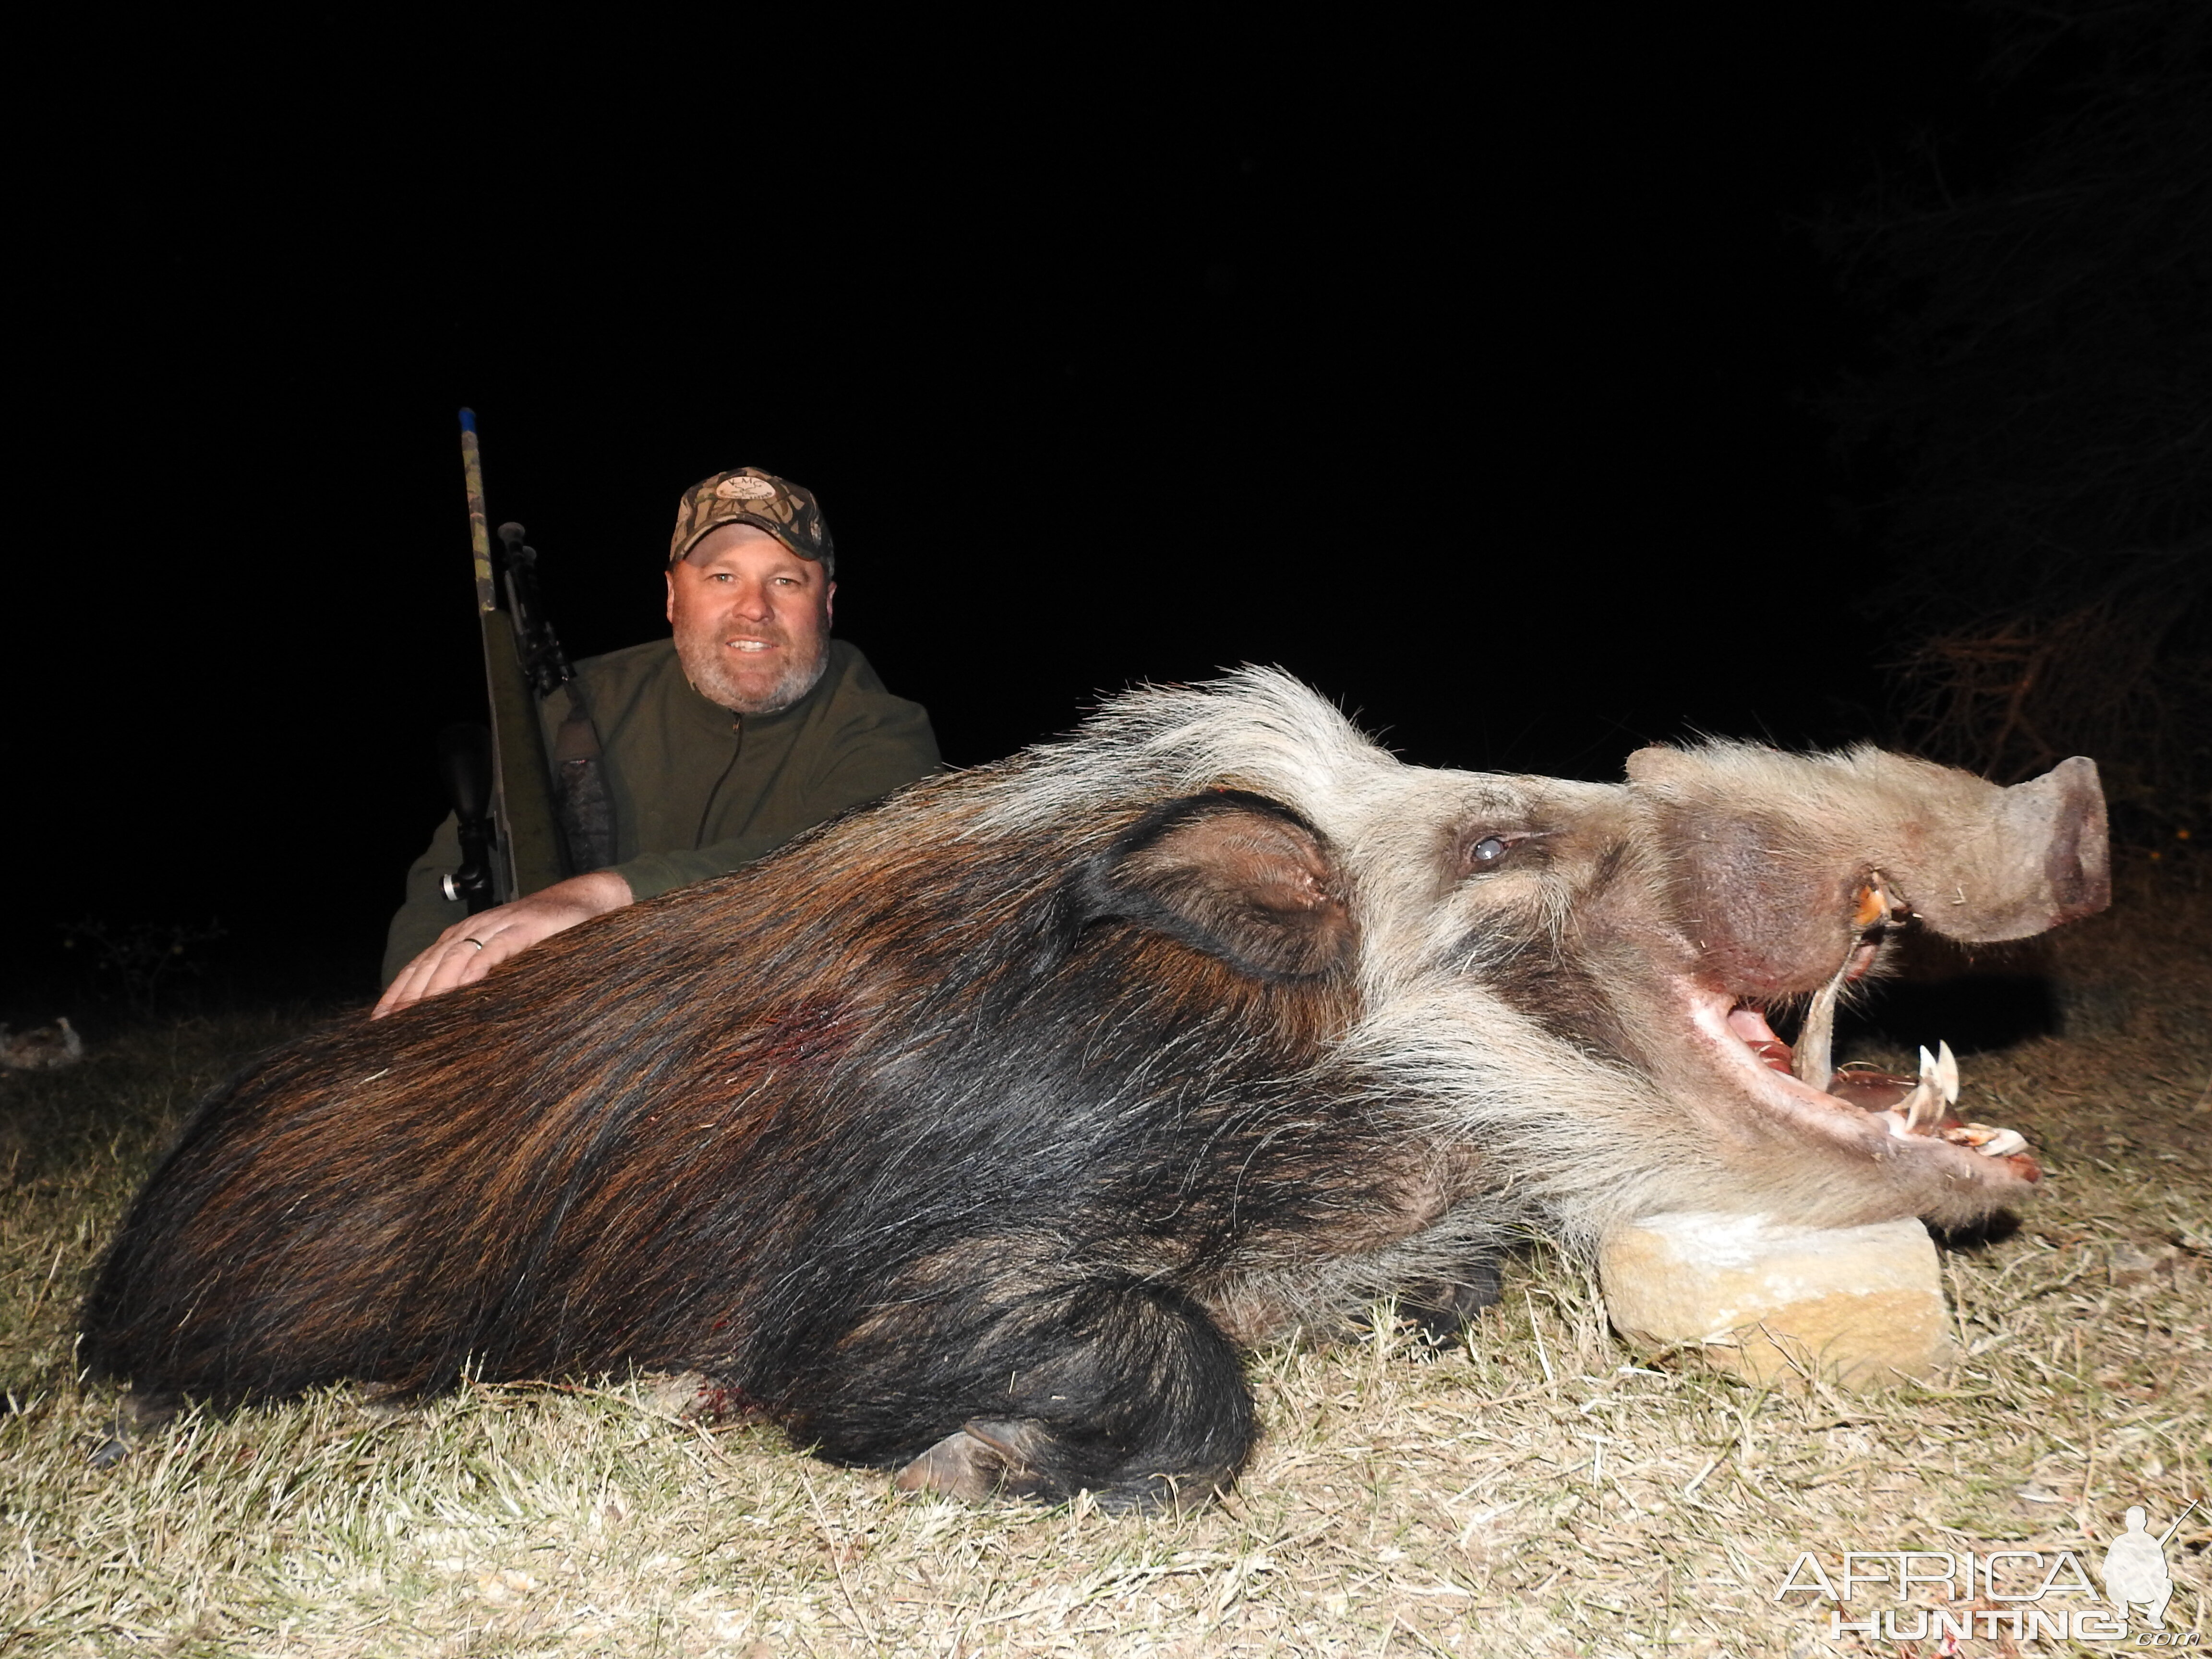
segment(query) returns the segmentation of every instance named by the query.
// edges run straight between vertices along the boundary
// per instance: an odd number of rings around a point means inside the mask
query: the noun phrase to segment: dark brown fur
[[[556,938],[466,992],[331,1029],[262,1060],[210,1100],[135,1206],[85,1309],[85,1355],[94,1373],[228,1402],[348,1379],[429,1390],[471,1366],[493,1377],[665,1367],[702,1370],[836,1459],[905,1469],[908,1484],[1146,1501],[1229,1480],[1256,1431],[1235,1348],[1395,1286],[1452,1312],[1479,1298],[1497,1238],[1532,1224],[1580,1236],[1622,1212],[1712,1200],[1841,1217],[2001,1203],[2021,1183],[1952,1148],[1863,1145],[1856,1112],[1770,1094],[1762,1069],[1691,1031],[1690,1009],[1830,975],[1854,944],[1851,900],[1869,848],[1898,840],[1896,882],[1908,886],[1943,833],[1984,848],[1975,868],[2033,867],[1971,912],[2063,910],[2051,846],[2092,843],[2080,800],[2033,835],[2003,817],[2019,799],[1953,775],[1723,750],[1647,758],[1632,788],[1418,771],[1381,756],[1298,687],[1257,672],[1214,689],[1137,694],[1065,746],[917,787],[741,873],[623,910]],[[1745,839],[1781,842],[1778,881],[1734,874]]]

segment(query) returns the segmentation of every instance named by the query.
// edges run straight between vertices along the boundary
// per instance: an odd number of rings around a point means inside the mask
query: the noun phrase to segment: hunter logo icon
[[[2154,1537],[2148,1533],[2145,1509],[2134,1505],[2125,1512],[2126,1530],[2113,1542],[2105,1555],[2102,1570],[2108,1600],[2130,1615],[2140,1609],[2141,1616],[2153,1626],[2164,1627],[2163,1613],[2173,1590],[2163,1548],[2197,1503],[2192,1502],[2164,1533]]]
[[[758,500],[773,498],[777,493],[775,484],[766,479],[748,476],[736,476],[723,479],[715,488],[716,495],[726,500]]]

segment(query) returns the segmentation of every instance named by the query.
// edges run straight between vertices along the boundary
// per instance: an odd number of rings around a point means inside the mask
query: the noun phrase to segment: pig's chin
[[[1771,1123],[1827,1147],[1839,1149],[1899,1174],[1899,1160],[1911,1160],[1948,1190],[1977,1189],[1995,1202],[2026,1195],[2042,1174],[2022,1138],[2012,1131],[1964,1121],[1954,1115],[1928,1060],[1918,1079],[1854,1066],[1836,1072],[1826,1092],[1791,1074],[1792,1050],[1774,1036],[1757,1005],[1685,978],[1675,982],[1697,1048],[1716,1066],[1729,1095]]]

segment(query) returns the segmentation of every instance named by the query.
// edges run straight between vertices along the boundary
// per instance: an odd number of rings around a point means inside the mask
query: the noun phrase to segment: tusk
[[[1918,1134],[1939,1120],[1941,1114],[1939,1097],[1923,1085],[1899,1102],[1886,1114],[1897,1126],[1897,1133],[1902,1135]]]
[[[1921,1068],[1920,1079],[1915,1089],[1892,1110],[1901,1113],[1907,1133],[1918,1133],[1923,1126],[1932,1127],[1942,1116],[1943,1102],[1936,1059],[1923,1047],[1920,1050]]]
[[[1832,1059],[1833,1024],[1837,1005],[1851,963],[1848,953],[1841,969],[1815,995],[1807,1012],[1792,1051],[1791,1071],[1798,1080],[1821,1092],[1827,1092],[1833,1077]]]
[[[1905,1132],[1909,1134],[1920,1133],[1936,1120],[1939,1112],[1936,1097],[1923,1089],[1917,1089],[1893,1110],[1902,1110]]]
[[[1957,1061],[1947,1042],[1941,1042],[1936,1064],[1936,1076],[1946,1105],[1955,1105],[1960,1091],[1960,1079]]]

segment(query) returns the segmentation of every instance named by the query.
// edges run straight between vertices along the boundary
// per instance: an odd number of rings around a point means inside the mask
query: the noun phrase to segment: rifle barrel
[[[460,410],[461,440],[475,579],[479,611],[490,612],[499,608],[489,539],[476,419],[472,410],[465,407]]]

